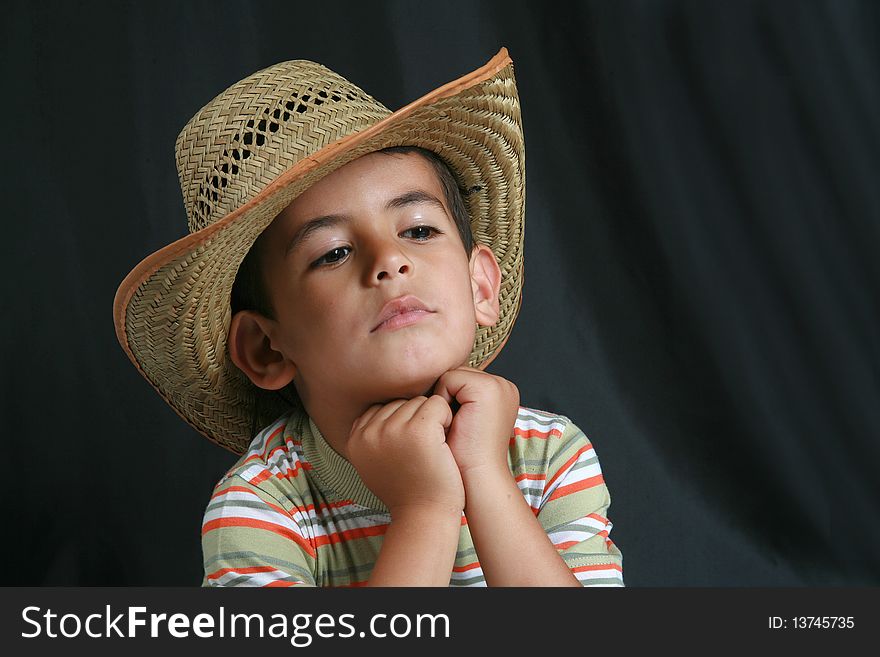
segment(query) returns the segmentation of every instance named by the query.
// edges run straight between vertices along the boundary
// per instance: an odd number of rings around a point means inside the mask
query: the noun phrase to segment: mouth
[[[412,295],[405,295],[389,301],[383,306],[378,316],[376,325],[371,329],[371,333],[384,330],[392,330],[416,323],[433,313],[421,300]]]

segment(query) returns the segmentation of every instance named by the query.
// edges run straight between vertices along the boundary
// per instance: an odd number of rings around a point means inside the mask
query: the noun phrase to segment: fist
[[[434,389],[434,393],[443,397],[447,402],[460,404],[448,433],[447,442],[463,477],[474,475],[481,472],[497,472],[510,474],[507,458],[509,445],[519,408],[519,390],[513,383],[501,377],[468,367],[462,367],[443,373]]]
[[[434,395],[429,398],[423,396],[372,406],[353,423],[347,447],[349,459],[368,488],[382,500],[393,515],[407,507],[415,506],[462,510],[464,506],[464,489],[460,473],[446,440],[446,432],[452,421],[452,412],[448,403],[440,396]]]

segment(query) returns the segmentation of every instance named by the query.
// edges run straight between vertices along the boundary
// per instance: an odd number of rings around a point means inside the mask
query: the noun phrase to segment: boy
[[[214,441],[245,454],[216,487],[203,523],[204,585],[328,586],[475,585],[621,585],[620,553],[607,536],[612,524],[604,517],[610,500],[591,444],[567,418],[520,407],[515,385],[481,370],[503,346],[518,308],[522,273],[523,147],[512,65],[504,49],[485,66],[392,114],[343,78],[311,62],[290,62],[263,70],[227,90],[198,113],[178,138],[178,161],[192,234],[148,258],[122,283],[116,301],[117,334],[133,361],[182,417]],[[255,438],[242,429],[247,419],[264,428]]]

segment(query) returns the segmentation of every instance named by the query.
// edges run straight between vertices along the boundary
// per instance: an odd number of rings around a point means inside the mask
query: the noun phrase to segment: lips
[[[434,312],[427,307],[421,300],[412,295],[405,295],[389,301],[383,306],[377,318],[376,323],[370,332],[374,332],[382,328],[398,328],[418,321],[426,315]]]

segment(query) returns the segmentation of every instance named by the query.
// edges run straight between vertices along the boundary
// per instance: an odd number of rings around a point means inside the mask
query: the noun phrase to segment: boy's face
[[[471,257],[466,253],[437,176],[431,165],[421,155],[373,153],[355,160],[319,181],[287,207],[268,228],[262,241],[263,276],[275,315],[267,333],[271,347],[295,364],[295,383],[306,408],[315,400],[344,399],[346,403],[369,404],[428,393],[441,373],[465,364],[473,346],[476,323],[491,324],[476,304],[483,293],[479,282],[480,258],[492,257],[487,247],[479,247]]]

